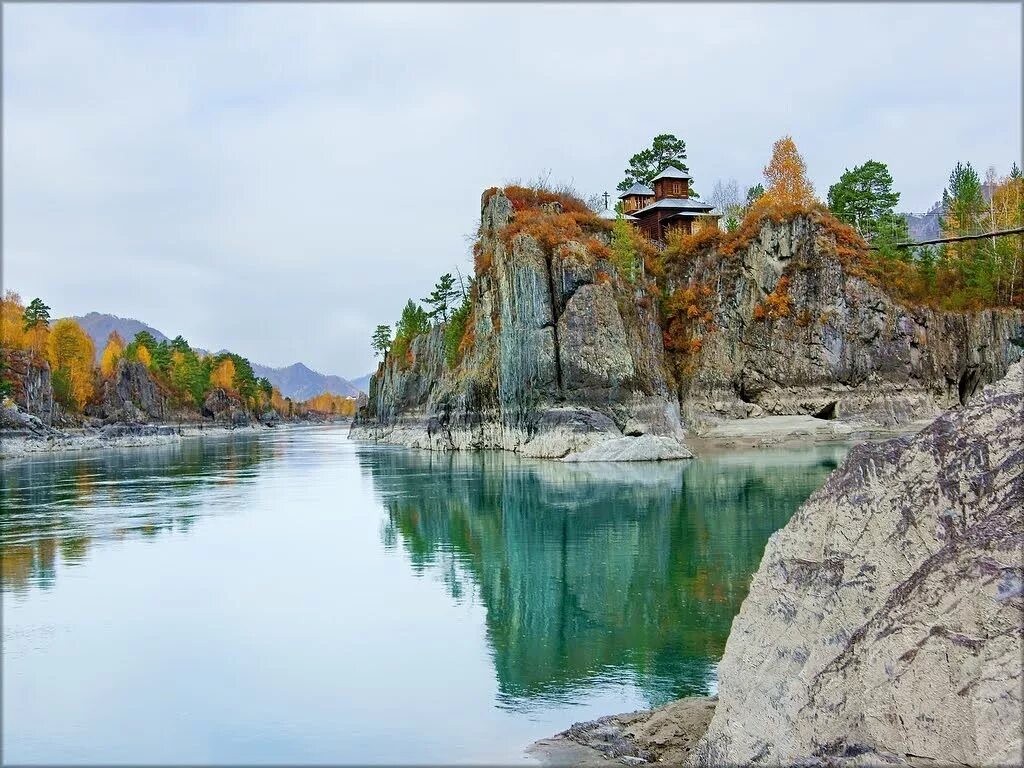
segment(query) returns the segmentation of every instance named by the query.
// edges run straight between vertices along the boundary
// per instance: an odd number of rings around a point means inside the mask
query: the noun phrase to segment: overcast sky
[[[743,188],[759,180],[775,138],[793,135],[821,198],[843,169],[872,158],[889,164],[905,210],[924,211],[937,199],[956,160],[1006,172],[1021,146],[1021,8],[1019,4],[851,5],[540,5],[105,5],[3,5],[3,287],[45,299],[56,316],[98,311],[136,318],[207,349],[229,348],[262,363],[280,366],[301,360],[319,370],[353,377],[374,367],[368,339],[376,323],[394,323],[406,298],[426,296],[438,274],[471,264],[466,236],[475,229],[482,189],[516,178],[529,179],[544,171],[586,193],[613,191],[629,156],[664,131],[685,139],[696,189],[708,192],[716,179],[735,178]]]

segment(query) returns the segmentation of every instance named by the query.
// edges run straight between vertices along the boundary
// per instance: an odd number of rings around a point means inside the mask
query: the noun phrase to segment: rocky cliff
[[[651,268],[638,279],[626,277],[621,261],[611,257],[608,228],[585,223],[574,232],[560,223],[567,213],[550,202],[533,211],[498,191],[484,195],[470,332],[458,367],[446,364],[444,325],[416,338],[401,359],[389,355],[370,383],[370,399],[352,435],[433,449],[504,448],[538,456],[562,456],[623,435],[664,435],[678,440],[683,425],[699,433],[723,420],[778,415],[837,419],[857,426],[890,428],[928,419],[967,400],[981,385],[999,379],[1022,352],[1011,340],[1024,335],[1024,313],[1017,309],[953,313],[901,303],[865,272],[861,242],[823,213],[796,214],[780,221],[767,218],[731,235],[696,236],[642,262]]]
[[[603,756],[632,758],[632,763],[689,760],[690,765],[1019,765],[1022,752],[1022,657],[1024,633],[1024,363],[1016,363],[1004,379],[974,396],[965,407],[948,412],[916,435],[855,447],[827,481],[770,540],[732,628],[718,670],[718,699],[682,699],[659,710],[614,716],[578,725],[531,748],[548,762],[600,763]]]
[[[45,360],[28,352],[4,349],[0,349],[0,361],[3,367],[3,379],[11,384],[11,398],[18,408],[37,417],[43,426],[49,427],[61,420],[62,415],[60,407],[54,400],[51,373],[49,365]]]
[[[690,363],[692,375],[680,377],[680,393],[686,422],[693,428],[710,419],[798,414],[860,421],[889,426],[934,417],[941,411],[964,402],[983,384],[1000,379],[1022,351],[1009,340],[1024,335],[1024,315],[1018,310],[985,310],[967,314],[904,306],[867,278],[843,250],[846,245],[820,216],[803,215],[778,223],[767,219],[742,247],[727,241],[681,263],[667,280],[669,289],[697,284],[709,294],[702,302],[712,315],[692,331],[701,338],[700,353]]]
[[[1021,657],[1024,627],[1024,364],[1015,364],[1005,379],[976,396],[966,408],[947,413],[915,437],[861,445],[771,540],[731,632],[719,671],[719,701],[709,728],[696,750],[696,764],[783,764],[806,758],[852,758],[900,762],[913,759],[973,765],[1018,763],[1022,747]]]
[[[612,438],[650,434],[682,439],[678,405],[665,380],[659,311],[645,287],[622,278],[609,260],[607,228],[591,214],[562,209],[558,202],[543,203],[543,210],[532,211],[534,227],[513,227],[527,216],[502,190],[486,194],[482,209],[474,299],[459,363],[451,368],[446,360],[443,325],[414,339],[406,356],[389,356],[370,383],[369,401],[353,431],[354,436],[434,449],[499,448],[534,456],[558,457]]]

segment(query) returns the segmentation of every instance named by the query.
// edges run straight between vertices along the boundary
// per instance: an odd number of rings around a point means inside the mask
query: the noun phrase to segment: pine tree
[[[34,298],[24,310],[23,319],[24,330],[29,331],[41,325],[48,325],[50,319],[49,308],[40,298]]]
[[[451,304],[459,296],[459,292],[454,288],[455,282],[453,276],[449,273],[444,273],[436,284],[431,294],[421,301],[434,308],[426,314],[431,320],[440,316],[443,321],[447,321]]]
[[[686,146],[684,141],[671,134],[661,134],[654,138],[650,147],[635,154],[630,158],[628,166],[624,172],[624,178],[617,186],[618,191],[626,191],[635,183],[649,185],[654,177],[670,165],[684,172],[690,171],[684,161],[686,157]],[[691,192],[691,197],[697,196]]]
[[[390,348],[392,343],[391,339],[390,326],[381,324],[376,326],[372,336],[371,345],[374,350],[375,357],[380,356],[386,356]]]

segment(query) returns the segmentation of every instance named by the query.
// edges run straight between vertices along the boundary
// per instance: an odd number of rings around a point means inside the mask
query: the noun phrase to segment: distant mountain
[[[284,368],[274,368],[252,362],[254,374],[258,377],[265,377],[287,397],[297,400],[304,400],[324,392],[353,397],[359,395],[359,388],[342,377],[320,373],[299,362]],[[95,312],[91,312],[85,315],[73,317],[92,339],[96,348],[97,362],[110,334],[114,330],[128,343],[140,332],[147,331],[158,341],[170,341],[170,337],[139,320]],[[206,350],[194,347],[197,351],[205,354]]]
[[[137,320],[128,318],[122,318],[115,315],[91,312],[83,316],[72,317],[92,339],[96,348],[96,358],[98,362],[110,333],[116,331],[127,342],[132,340],[135,335],[143,331],[147,331],[158,341],[171,341],[168,337],[156,329]]]
[[[349,380],[351,384],[364,393],[368,393],[369,389],[369,381],[373,373],[369,373],[359,377]]]
[[[284,368],[273,368],[257,364],[251,364],[256,377],[265,377],[287,397],[297,400],[304,400],[324,392],[345,396],[354,397],[359,394],[359,389],[347,380],[335,375],[328,375],[312,370],[300,361]]]
[[[941,202],[936,202],[927,213],[921,215],[909,214],[902,214],[907,222],[910,240],[915,242],[936,239],[941,236],[939,220],[942,210]]]

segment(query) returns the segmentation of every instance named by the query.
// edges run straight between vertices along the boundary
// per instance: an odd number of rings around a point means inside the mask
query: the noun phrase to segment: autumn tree
[[[442,321],[447,321],[451,304],[459,296],[459,292],[455,288],[455,281],[451,273],[445,273],[439,279],[430,295],[421,301],[433,308],[427,314],[427,318],[434,319],[441,316]]]
[[[806,164],[799,153],[791,136],[785,136],[775,142],[771,159],[763,172],[768,186],[761,199],[780,204],[808,208],[816,203],[813,187],[806,174]]]
[[[47,351],[55,388],[55,394],[63,406],[80,411],[92,396],[94,390],[93,367],[95,352],[94,344],[86,332],[71,318],[63,318],[56,322],[47,340]]]
[[[624,178],[617,186],[618,191],[627,191],[635,182],[649,186],[653,178],[668,166],[671,165],[684,172],[690,171],[684,161],[686,157],[686,146],[684,141],[671,134],[661,134],[654,138],[650,147],[635,154],[629,159],[628,166],[624,172]],[[691,197],[698,196],[691,192]]]
[[[24,308],[20,296],[16,292],[8,290],[0,300],[0,346],[7,349],[15,349],[19,350],[26,349],[28,345],[24,324]]]
[[[100,366],[101,373],[104,378],[110,378],[113,374],[118,361],[124,353],[125,345],[123,340],[116,330],[109,333],[106,345],[101,355]]]
[[[375,356],[385,356],[392,346],[390,326],[386,325],[377,325],[372,336],[371,344],[374,351]]]
[[[138,362],[142,363],[147,369],[153,369],[153,359],[148,347],[139,345],[134,351],[134,359]]]
[[[211,372],[210,381],[212,387],[232,391],[234,387],[235,372],[235,366],[232,358],[225,358],[218,363]]]

